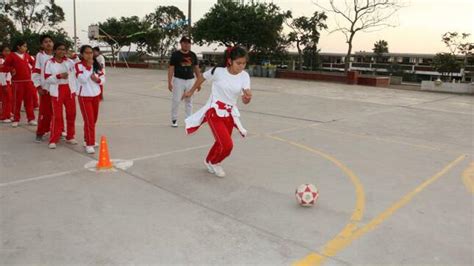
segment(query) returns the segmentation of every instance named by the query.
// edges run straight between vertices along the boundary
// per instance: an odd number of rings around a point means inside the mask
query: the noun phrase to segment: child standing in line
[[[82,58],[81,62],[75,64],[75,73],[77,80],[78,90],[77,88],[78,101],[84,121],[84,136],[86,144],[86,152],[90,154],[95,153],[95,126],[98,118],[100,97],[101,90],[99,85],[103,85],[105,81],[105,76],[99,63],[95,60],[94,60],[92,47],[88,45],[81,46],[80,53]]]
[[[28,121],[28,125],[33,126],[37,126],[37,122],[35,121],[35,117],[33,103],[33,98],[32,94],[35,90],[32,79],[31,70],[35,63],[33,58],[26,52],[28,48],[26,43],[24,40],[16,41],[14,48],[14,53],[12,53],[5,59],[4,66],[0,71],[3,73],[11,72],[12,76],[13,90],[13,96],[14,100],[13,104],[14,116],[14,120],[11,127],[18,127],[21,116],[21,104],[24,104]]]
[[[11,73],[0,73],[0,99],[2,104],[2,108],[0,114],[0,122],[5,123],[12,123],[12,112],[13,100],[11,82]],[[6,58],[10,53],[10,49],[6,46],[2,46],[0,49],[0,68],[2,68]]]
[[[54,44],[54,57],[46,62],[44,76],[45,83],[51,96],[51,99],[53,114],[49,144],[49,149],[55,149],[64,128],[63,111],[63,106],[65,107],[67,130],[66,142],[73,145],[78,144],[74,137],[75,133],[76,105],[75,99],[76,95],[76,90],[75,81],[70,79],[74,74],[74,62],[70,59],[66,57],[66,53],[67,49],[65,44],[59,43]]]

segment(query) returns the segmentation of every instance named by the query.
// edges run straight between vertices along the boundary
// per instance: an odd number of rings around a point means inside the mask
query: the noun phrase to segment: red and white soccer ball
[[[301,185],[297,188],[295,193],[297,201],[300,205],[305,207],[309,207],[314,205],[319,195],[318,191],[315,185],[311,184],[304,184],[302,185]]]

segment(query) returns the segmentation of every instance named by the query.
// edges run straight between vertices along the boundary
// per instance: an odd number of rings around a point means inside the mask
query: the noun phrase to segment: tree
[[[0,3],[0,10],[2,10],[15,21],[19,23],[22,34],[28,31],[35,33],[40,33],[44,28],[56,29],[56,25],[65,20],[65,14],[62,8],[55,4],[55,0],[50,0],[45,3],[41,0],[17,0],[13,1],[7,1],[3,3]]]
[[[320,13],[316,11],[312,17],[307,17],[303,16],[293,19],[291,23],[286,23],[291,29],[292,31],[289,35],[289,40],[295,44],[298,51],[299,57],[299,69],[302,70],[303,68],[303,50],[308,54],[313,56],[318,52],[317,45],[319,43],[320,35],[320,30],[327,29],[325,22],[327,18],[326,14],[323,12]]]
[[[158,52],[161,58],[165,57],[176,45],[178,37],[182,35],[186,32],[187,22],[186,17],[182,11],[175,6],[159,6],[154,12],[146,16],[144,20],[146,31],[146,38],[142,39],[144,44],[149,52]]]
[[[217,4],[194,25],[192,32],[194,39],[199,45],[217,43],[222,46],[232,46],[239,45],[245,47],[248,51],[255,52],[263,51],[274,48],[279,46],[280,44],[284,21],[291,16],[291,12],[281,12],[279,7],[271,3],[248,4],[244,5],[228,1]]]
[[[456,56],[450,53],[438,53],[433,59],[432,65],[435,70],[442,74],[442,76],[451,76],[452,78],[452,73],[454,72],[458,72],[460,67],[460,63],[457,61]]]
[[[463,68],[467,65],[468,61],[468,57],[473,55],[474,47],[474,43],[469,42],[470,34],[466,33],[462,33],[460,34],[456,32],[448,32],[442,35],[442,40],[453,55],[460,54],[464,56]],[[463,69],[462,74],[462,81],[465,81],[465,72]]]
[[[2,14],[0,16],[0,44],[7,44],[11,43],[11,39],[13,35],[17,32],[14,24],[6,15]]]
[[[352,52],[354,36],[361,31],[374,31],[393,26],[388,20],[403,6],[396,0],[367,0],[363,1],[357,0],[351,0],[343,1],[329,0],[329,6],[327,7],[317,3],[315,4],[325,11],[334,14],[337,28],[331,32],[335,32],[338,31],[344,34],[348,47],[347,53],[345,59],[345,72],[349,70],[350,59]]]
[[[47,34],[51,36],[55,42],[60,42],[66,44],[69,48],[73,47],[73,43],[72,39],[68,37],[67,33],[64,30],[61,29],[57,30],[51,30],[40,33],[33,32],[29,31],[25,31],[24,33],[17,32],[12,34],[11,41],[12,46],[17,40],[26,40],[30,54],[34,55],[40,51],[40,36],[43,34]]]
[[[120,19],[114,18],[109,18],[104,22],[98,24],[101,34],[99,38],[100,41],[103,41],[110,45],[112,53],[112,62],[115,63],[115,57],[118,52],[120,52],[121,48],[125,46],[130,46],[135,39],[136,33],[140,32],[142,28],[140,19],[136,15],[131,17],[121,17]]]
[[[384,54],[389,53],[388,44],[385,40],[380,40],[375,43],[374,44],[373,52],[374,52],[376,60],[375,62],[378,63],[384,58]]]

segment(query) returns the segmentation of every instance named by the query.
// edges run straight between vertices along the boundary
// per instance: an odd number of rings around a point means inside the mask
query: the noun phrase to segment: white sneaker
[[[49,149],[56,149],[56,147],[57,147],[55,143],[51,143],[48,145]]]
[[[223,169],[222,166],[218,165],[211,165],[214,171],[214,174],[219,177],[225,177],[226,175],[226,174]]]
[[[37,126],[38,125],[36,121],[32,120],[28,122],[28,125],[33,126]]]
[[[209,173],[214,174],[215,174],[215,172],[211,164],[206,161],[204,161],[204,163]]]
[[[71,140],[66,140],[66,143],[73,145],[77,145],[78,144],[77,140],[73,139],[69,139]]]
[[[14,128],[18,127],[19,123],[17,122],[13,122],[12,125],[13,129]]]
[[[93,147],[99,147],[99,145],[96,141]],[[85,141],[83,144],[83,147],[87,147],[87,145]]]
[[[63,131],[61,134],[62,137],[66,137],[67,135],[67,133]]]
[[[86,146],[86,153],[90,154],[94,154],[95,152],[94,146]]]
[[[5,119],[5,120],[0,121],[3,123],[10,123],[13,121],[9,119]]]
[[[171,126],[175,128],[179,126],[178,125],[177,120],[173,120]]]

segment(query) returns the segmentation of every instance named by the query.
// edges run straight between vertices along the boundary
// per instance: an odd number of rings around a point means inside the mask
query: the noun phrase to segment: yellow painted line
[[[357,223],[362,219],[365,207],[365,194],[363,186],[359,178],[345,165],[334,157],[326,153],[304,145],[278,137],[269,135],[265,135],[268,137],[283,142],[287,143],[320,156],[330,161],[337,167],[343,171],[346,176],[348,176],[355,189],[356,199],[356,203],[350,218],[350,222],[331,240],[324,246],[321,253],[312,253],[300,261],[294,264],[299,266],[312,265],[318,265],[326,259],[335,255],[339,250],[345,246],[346,240],[348,238],[354,233],[357,228]]]
[[[471,162],[467,168],[463,171],[462,175],[462,179],[464,184],[466,188],[470,193],[474,194],[474,161],[471,161]]]
[[[373,136],[347,132],[331,129],[319,127],[317,130],[329,132],[339,134],[351,136],[366,139],[372,139],[378,141],[397,144],[400,144],[416,148],[422,149],[439,151],[448,152],[452,153],[459,154],[459,152],[457,152],[449,150],[444,150],[440,148],[426,145],[413,143],[402,141],[394,140],[386,138],[379,137],[377,136]],[[312,126],[313,128],[316,126]]]
[[[338,241],[332,243],[331,252],[330,254],[325,253],[324,249],[321,253],[323,256],[315,253],[309,255],[300,261],[296,262],[294,265],[302,266],[313,265],[321,265],[328,257],[336,255],[341,250],[366,233],[373,230],[384,221],[389,218],[399,209],[407,204],[419,193],[431,184],[444,175],[451,169],[465,159],[467,155],[461,155],[447,165],[440,171],[426,180],[391,206],[377,216],[364,226],[363,226],[356,230],[351,234],[344,238],[342,238]],[[328,248],[326,244],[325,250]]]

